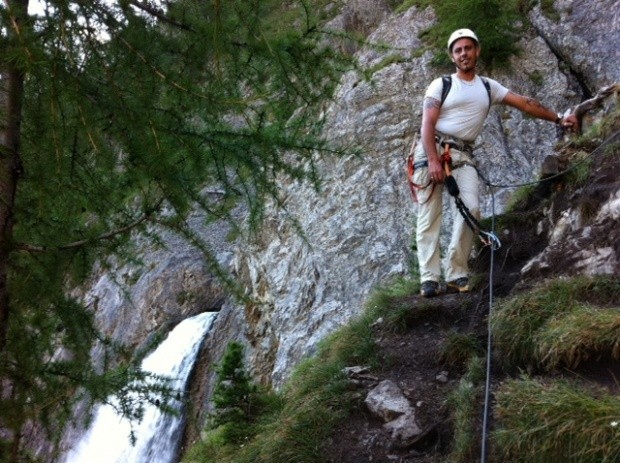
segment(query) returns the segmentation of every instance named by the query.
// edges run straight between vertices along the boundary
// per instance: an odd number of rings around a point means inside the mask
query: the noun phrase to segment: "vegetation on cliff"
[[[619,432],[620,422],[620,283],[615,275],[582,276],[579,269],[560,262],[547,278],[536,276],[524,281],[519,274],[525,263],[542,250],[540,239],[524,239],[524,225],[550,221],[544,215],[569,199],[578,206],[586,185],[600,193],[599,173],[602,169],[613,177],[620,169],[620,144],[612,143],[604,150],[593,150],[595,140],[608,139],[620,130],[618,110],[583,136],[560,147],[572,160],[566,173],[553,180],[553,189],[543,182],[535,188],[523,187],[511,209],[496,219],[505,244],[497,253],[494,270],[495,299],[489,311],[488,248],[482,249],[473,265],[480,272],[474,292],[468,295],[446,295],[430,300],[419,298],[416,275],[379,288],[367,303],[365,314],[324,341],[318,353],[300,366],[268,412],[254,418],[254,425],[241,440],[223,440],[216,427],[208,432],[185,456],[184,463],[247,463],[251,462],[280,463],[294,461],[314,463],[394,460],[421,463],[467,463],[480,461],[483,438],[491,461],[566,463],[616,462],[620,456]],[[425,430],[424,438],[405,448],[389,446],[390,436],[365,410],[364,398],[368,388],[382,379],[391,379],[409,393]],[[360,388],[347,378],[346,367],[366,366],[375,382]],[[618,181],[612,181],[611,188],[587,204],[594,211],[618,191]],[[451,379],[439,385],[434,375],[445,369]],[[596,162],[584,163],[583,147],[588,146],[587,156],[596,151]],[[618,231],[612,227],[611,234],[599,237],[606,243],[614,243]],[[490,408],[488,429],[483,429],[485,402]],[[485,401],[487,372],[489,380],[490,403]],[[486,360],[491,359],[491,369],[485,372]]]
[[[406,462],[479,462],[485,377],[484,326],[470,324],[477,319],[480,324],[485,320],[473,303],[481,298],[447,298],[430,304],[418,298],[414,284],[381,289],[370,302],[365,315],[327,340],[317,355],[300,366],[270,410],[253,418],[254,425],[245,429],[245,435],[228,440],[217,426],[185,456],[184,463],[315,462],[353,462],[373,456],[373,461],[383,461],[391,455]],[[578,277],[574,279],[553,280],[535,287],[534,291],[504,298],[494,307],[493,344],[495,365],[492,374],[493,426],[488,430],[490,454],[501,461],[571,462],[613,462],[620,454],[617,436],[620,407],[617,363],[620,359],[618,332],[620,284],[610,277],[590,278]],[[414,392],[413,399],[434,410],[423,414],[436,433],[431,443],[411,449],[400,449],[372,443],[371,435],[380,435],[380,426],[364,412],[364,394],[349,382],[344,368],[359,365],[367,366],[377,379],[393,379]],[[529,345],[533,331],[528,329],[531,312],[538,312],[537,308],[548,314],[564,352],[571,354],[553,367],[536,357],[554,355],[554,350],[537,344],[532,355],[510,356],[504,349]],[[596,319],[587,326],[572,324],[573,319],[563,306],[575,306],[575,294],[579,301],[586,301],[592,312],[608,313],[616,327],[614,337],[596,329]],[[455,378],[438,394],[424,393],[429,377],[415,378],[436,372],[446,367]],[[425,358],[436,360],[423,368],[395,375],[404,368],[399,358],[421,356],[420,350],[428,351]],[[438,316],[444,318],[442,335],[428,327],[436,323]],[[504,332],[499,319],[510,320],[506,325],[516,327]],[[522,316],[516,306],[529,308]],[[437,336],[433,343],[423,337]],[[583,362],[575,361],[576,351]]]
[[[86,392],[91,401],[105,401],[110,394],[124,395],[143,377],[133,356],[102,334],[94,324],[92,310],[68,292],[86,281],[95,261],[111,255],[128,262],[136,256],[130,246],[132,233],[158,241],[157,230],[173,231],[193,243],[220,277],[226,279],[207,243],[185,223],[189,213],[201,208],[209,221],[228,219],[235,228],[241,225],[228,215],[234,204],[245,204],[251,226],[258,224],[266,200],[280,201],[276,179],[284,177],[317,181],[314,163],[319,154],[337,155],[322,135],[319,103],[328,99],[349,59],[328,46],[318,18],[305,2],[248,1],[108,2],[98,1],[41,1],[38,12],[28,11],[28,1],[10,0],[0,6],[2,36],[0,66],[1,157],[0,162],[0,378],[4,387],[0,403],[0,460],[10,462],[24,458],[21,437],[32,421],[48,428],[50,440],[57,439],[75,401]],[[90,354],[95,343],[106,351],[98,365],[93,365]],[[121,399],[124,414],[135,416],[140,404]]]

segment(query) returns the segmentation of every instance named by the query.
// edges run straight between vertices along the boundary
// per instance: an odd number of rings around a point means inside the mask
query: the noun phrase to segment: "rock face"
[[[325,160],[319,164],[323,181],[319,193],[305,184],[282,184],[287,210],[299,219],[305,233],[303,239],[280,212],[273,210],[258,239],[238,249],[234,262],[235,271],[258,303],[239,306],[231,302],[225,305],[216,323],[217,336],[206,342],[204,363],[216,358],[226,339],[238,339],[247,345],[248,364],[259,381],[279,387],[299,360],[313,353],[318,341],[359,313],[369,292],[383,282],[408,273],[414,259],[411,248],[415,225],[415,209],[405,182],[404,159],[421,120],[421,103],[426,86],[439,72],[430,67],[431,54],[418,52],[422,45],[417,35],[436,20],[432,9],[411,8],[403,14],[387,16],[368,37],[371,42],[391,44],[390,49],[367,47],[356,52],[362,66],[377,68],[370,83],[354,72],[345,75],[334,103],[328,108],[330,138],[340,143],[362,146],[364,156]],[[529,95],[560,112],[566,110],[606,86],[620,80],[620,62],[617,42],[620,38],[620,6],[614,0],[591,2],[556,2],[561,20],[548,19],[537,7],[530,16],[536,28],[521,38],[522,56],[513,59],[510,70],[488,75],[518,93]],[[483,176],[492,184],[509,185],[535,180],[542,162],[560,138],[553,124],[525,117],[520,112],[501,106],[492,108],[475,153]],[[618,271],[618,249],[606,243],[593,243],[575,259],[575,265],[607,272]],[[482,190],[483,216],[501,212],[514,188],[495,188],[490,191]],[[201,370],[207,380],[195,389],[204,399],[209,397],[210,369],[203,363]],[[551,257],[545,254],[533,259],[532,268],[538,258],[543,263]],[[592,15],[596,15],[596,31],[591,31]],[[610,200],[608,215],[613,215],[614,201]],[[193,418],[200,423],[200,411]]]
[[[620,49],[620,35],[618,31],[620,20],[620,8],[616,0],[558,0],[552,3],[557,16],[552,19],[541,11],[540,4],[530,12],[529,18],[539,34],[553,51],[564,61],[570,64],[570,72],[579,79],[582,90],[586,94],[617,81],[619,77]]]
[[[401,391],[399,387],[393,382],[389,380],[385,380],[380,383],[368,393],[365,402],[369,410],[375,415],[385,422],[390,422],[404,415],[413,413],[413,409],[408,400]]]
[[[411,250],[415,210],[405,183],[403,160],[420,122],[422,97],[426,86],[438,73],[429,66],[430,53],[419,54],[419,33],[434,21],[432,9],[420,10],[415,7],[400,15],[388,16],[369,37],[370,42],[391,44],[391,49],[364,48],[357,53],[362,65],[371,68],[395,53],[403,58],[376,71],[370,83],[355,73],[345,74],[335,102],[329,109],[329,136],[339,142],[363,146],[364,156],[325,160],[320,166],[324,185],[319,193],[302,184],[284,184],[282,189],[288,211],[300,219],[305,235],[304,240],[277,210],[272,213],[259,240],[239,250],[235,258],[236,272],[244,280],[248,290],[261,303],[248,307],[233,307],[221,316],[221,323],[228,323],[229,318],[242,319],[240,324],[246,326],[245,341],[250,347],[248,355],[255,372],[265,382],[280,385],[295,364],[303,357],[312,353],[317,341],[360,312],[369,290],[391,278],[407,274],[413,258]],[[619,22],[609,21],[590,36],[588,26],[591,6],[581,1],[562,6],[560,23],[554,22],[535,10],[537,32],[532,31],[522,39],[523,56],[513,59],[511,70],[491,75],[515,92],[532,96],[557,111],[571,107],[603,86],[620,79],[620,61],[615,59],[618,48],[610,40],[607,44],[597,39],[598,30],[617,36]],[[514,184],[535,179],[544,156],[551,153],[559,137],[553,124],[525,117],[518,111],[501,106],[492,109],[476,153],[481,172],[492,184]],[[597,63],[605,61],[604,72],[595,77],[592,68],[595,58],[572,60],[571,43],[596,43]],[[513,189],[499,188],[494,190],[495,212],[501,212]],[[615,13],[607,16],[611,20],[620,8],[616,2],[609,1],[596,4]],[[483,190],[484,214],[491,214],[491,197]],[[542,76],[541,80],[531,78],[535,72]]]
[[[352,72],[344,76],[334,103],[327,109],[329,137],[337,143],[360,146],[363,155],[317,160],[323,184],[318,192],[306,184],[282,183],[281,189],[287,212],[297,218],[303,229],[303,237],[283,212],[272,208],[258,237],[237,247],[220,249],[217,258],[240,279],[254,302],[239,304],[227,296],[211,276],[205,263],[184,243],[173,241],[148,259],[149,269],[126,278],[135,282],[128,298],[111,288],[105,275],[95,284],[90,296],[103,328],[130,345],[141,346],[151,334],[205,309],[216,308],[221,311],[204,346],[191,391],[194,407],[185,438],[190,443],[200,429],[211,390],[214,366],[229,341],[238,340],[246,345],[247,365],[258,381],[280,387],[300,360],[313,353],[321,339],[360,313],[370,290],[391,279],[409,274],[415,256],[412,250],[416,209],[405,181],[404,160],[421,120],[421,103],[426,86],[442,72],[430,68],[431,53],[423,52],[419,34],[436,20],[432,10],[413,7],[400,15],[390,14],[384,2],[379,5],[380,15],[367,14],[372,2],[350,2],[349,19],[341,17],[333,23],[342,25],[353,17],[362,22],[371,42],[391,44],[387,47],[365,47],[356,52],[362,67],[375,69],[371,82]],[[560,18],[549,18],[536,6],[529,17],[536,28],[527,32],[519,44],[525,53],[513,59],[511,69],[489,75],[517,93],[531,96],[560,112],[597,92],[599,88],[620,80],[620,4],[615,0],[559,0],[554,3]],[[560,136],[553,124],[525,117],[520,112],[501,106],[492,108],[475,153],[482,174],[493,184],[514,184],[535,179],[543,158],[550,153]],[[587,246],[576,246],[572,265],[586,272],[618,273],[619,251],[617,242],[602,239]],[[617,190],[586,229],[581,228],[579,213],[568,207],[552,233],[554,239],[586,240],[598,224],[619,220]],[[486,187],[482,192],[484,216],[502,211],[513,188],[494,188],[492,197]],[[554,258],[551,250],[533,258],[525,272],[541,274]],[[225,241],[212,229],[201,231],[218,243]]]

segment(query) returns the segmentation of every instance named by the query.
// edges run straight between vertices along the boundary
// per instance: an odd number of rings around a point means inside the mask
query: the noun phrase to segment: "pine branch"
[[[168,24],[187,31],[192,31],[192,29],[187,25],[174,20],[169,17],[165,15],[165,13],[143,1],[134,0],[129,3],[144,12],[158,19],[159,20]]]
[[[99,241],[109,240],[126,233],[139,226],[150,219],[154,212],[158,210],[164,200],[162,200],[151,210],[146,212],[144,215],[133,222],[127,225],[102,234],[94,238],[90,238],[69,243],[54,247],[40,246],[24,243],[19,243],[15,246],[17,250],[33,253],[43,253],[51,250],[58,251],[62,251],[74,249]]]

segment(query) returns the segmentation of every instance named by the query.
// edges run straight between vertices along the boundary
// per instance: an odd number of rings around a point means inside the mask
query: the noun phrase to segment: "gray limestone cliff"
[[[205,344],[206,363],[218,355],[227,340],[241,340],[247,347],[248,364],[258,380],[279,387],[297,363],[315,350],[318,341],[362,311],[368,292],[387,280],[407,274],[412,262],[411,242],[415,228],[415,208],[405,181],[404,160],[421,120],[421,102],[426,86],[439,72],[430,66],[430,53],[423,53],[419,33],[435,21],[433,10],[413,8],[399,15],[364,13],[364,8],[376,13],[374,3],[357,1],[358,15],[370,29],[368,17],[381,18],[368,38],[371,43],[391,44],[389,49],[368,46],[356,52],[362,67],[377,68],[370,82],[353,72],[345,75],[335,101],[328,109],[330,139],[362,147],[363,156],[323,160],[320,165],[323,182],[320,192],[300,183],[280,185],[288,212],[300,219],[305,235],[302,239],[282,212],[273,209],[258,239],[237,249],[232,266],[258,304],[248,305],[225,304],[216,323],[216,335]],[[529,16],[534,27],[518,43],[524,53],[513,59],[509,70],[489,74],[513,91],[534,97],[556,111],[565,111],[609,85],[620,81],[620,4],[613,0],[593,1],[559,1],[555,4],[559,17],[551,20],[536,6]],[[475,153],[481,172],[492,184],[515,184],[537,179],[543,157],[551,154],[561,135],[553,124],[533,119],[503,105],[492,108]],[[483,214],[501,213],[514,189],[506,188],[482,189]],[[603,245],[606,262],[603,272],[618,272],[618,251]],[[208,380],[195,388],[204,401],[209,395]],[[619,214],[614,201],[602,221]],[[596,273],[599,266],[583,264],[585,273]],[[209,366],[202,364],[200,372],[208,379]],[[593,248],[587,254],[596,260],[599,250]],[[532,260],[547,258],[545,252]],[[193,417],[200,423],[200,411]]]
[[[395,276],[406,274],[412,259],[410,248],[414,227],[415,208],[405,182],[404,159],[421,119],[421,102],[425,88],[438,73],[429,65],[430,53],[419,54],[419,33],[435,20],[431,9],[419,10],[415,7],[402,14],[387,16],[369,37],[370,42],[391,44],[392,49],[365,48],[357,52],[360,63],[369,68],[383,61],[392,52],[407,58],[378,69],[369,82],[353,72],[344,76],[335,103],[328,109],[329,135],[334,141],[362,146],[363,155],[339,159],[326,159],[320,165],[323,184],[319,192],[304,184],[283,184],[281,188],[288,212],[299,218],[306,236],[302,238],[279,211],[273,210],[258,239],[238,249],[234,261],[235,272],[243,279],[250,293],[261,303],[250,307],[231,304],[220,314],[220,323],[229,324],[233,318],[244,331],[230,334],[247,342],[253,371],[264,381],[280,385],[297,361],[312,352],[318,340],[360,312],[366,296],[373,288]],[[597,15],[597,24],[592,32],[592,3],[559,1],[561,20],[552,21],[536,8],[530,15],[536,29],[521,39],[522,55],[514,59],[509,70],[490,75],[515,92],[532,96],[551,108],[563,112],[605,86],[620,80],[620,62],[617,58],[620,23],[616,20],[620,7],[615,1],[596,2],[596,7],[616,14]],[[482,173],[492,183],[513,184],[536,179],[543,158],[551,153],[560,136],[553,124],[529,118],[510,108],[499,106],[492,109],[475,153]],[[495,192],[495,213],[501,212],[512,190],[497,188]],[[481,193],[487,216],[492,212],[490,194],[485,188]],[[600,30],[606,30],[607,41],[600,40]]]
[[[354,72],[344,75],[335,100],[326,110],[330,140],[362,148],[361,156],[317,159],[322,181],[319,192],[303,183],[283,183],[280,187],[287,211],[271,208],[259,234],[250,241],[225,244],[224,233],[212,227],[200,231],[214,242],[218,260],[239,279],[254,302],[242,304],[227,296],[197,252],[185,243],[171,238],[166,247],[144,255],[147,264],[139,274],[128,268],[115,276],[130,283],[127,294],[115,288],[107,274],[95,282],[88,296],[104,329],[127,344],[140,346],[155,332],[166,329],[183,318],[208,309],[220,310],[212,331],[205,341],[191,388],[193,407],[189,422],[197,425],[185,437],[192,441],[207,410],[214,364],[229,341],[238,340],[246,346],[248,367],[258,382],[280,387],[295,365],[315,350],[318,342],[361,312],[367,296],[378,285],[409,273],[414,257],[410,248],[415,228],[415,209],[405,180],[404,160],[420,123],[422,98],[427,85],[439,74],[430,64],[431,52],[424,52],[419,34],[436,20],[432,10],[414,7],[401,14],[392,14],[384,4],[380,9],[372,2],[349,2],[347,14],[334,20],[334,27],[340,27],[353,16],[363,23],[371,43],[390,44],[388,48],[367,46],[355,51],[362,68],[375,69],[370,82]],[[564,111],[596,93],[602,87],[620,81],[620,4],[615,0],[557,0],[554,5],[560,18],[549,18],[536,6],[530,14],[531,27],[518,43],[524,53],[513,59],[509,70],[488,74],[515,92],[532,96],[556,111]],[[551,153],[560,136],[552,123],[532,119],[502,105],[492,108],[474,154],[484,177],[494,184],[513,184],[536,179],[543,158]],[[513,189],[506,188],[482,189],[483,215],[502,212]],[[605,249],[607,272],[618,272],[618,248]],[[610,204],[604,220],[618,216],[618,199]],[[287,214],[299,220],[305,236],[294,227]]]

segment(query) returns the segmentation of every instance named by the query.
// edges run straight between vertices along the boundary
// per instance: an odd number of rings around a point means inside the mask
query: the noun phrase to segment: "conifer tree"
[[[215,427],[227,424],[241,427],[250,420],[252,396],[258,389],[251,383],[250,378],[245,369],[243,359],[243,346],[235,341],[228,345],[223,357],[216,369],[217,377],[212,400],[215,408],[212,418],[211,426]]]
[[[0,378],[4,386],[0,399],[0,426],[12,443],[1,461],[18,461],[21,431],[31,420],[51,425],[69,415],[74,391],[85,388],[92,400],[103,401],[112,393],[122,394],[143,372],[125,365],[103,372],[90,365],[90,349],[101,336],[93,325],[93,314],[69,296],[68,289],[81,283],[97,258],[113,254],[128,256],[130,233],[152,232],[151,223],[176,230],[195,242],[213,263],[209,250],[185,225],[186,214],[200,206],[211,220],[227,218],[231,207],[241,201],[247,204],[251,224],[259,221],[266,197],[278,201],[278,177],[316,180],[313,159],[330,148],[321,135],[320,102],[328,98],[348,62],[327,46],[318,21],[305,1],[247,0],[180,0],[173,2],[138,0],[43,0],[35,13],[27,0],[6,0],[0,9]],[[205,184],[217,188],[218,195],[204,195]]]

